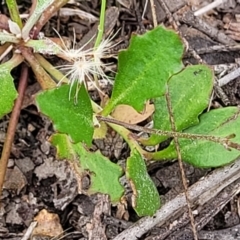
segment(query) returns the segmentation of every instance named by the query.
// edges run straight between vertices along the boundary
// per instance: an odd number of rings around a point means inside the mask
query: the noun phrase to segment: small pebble
[[[29,123],[27,127],[28,131],[32,132],[36,129],[33,125]]]
[[[14,160],[13,159],[9,159],[8,162],[7,168],[8,166],[8,168],[12,168],[14,165]]]

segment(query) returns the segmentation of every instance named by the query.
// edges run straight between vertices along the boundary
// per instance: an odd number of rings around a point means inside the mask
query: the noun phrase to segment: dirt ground
[[[30,73],[28,86],[8,164],[8,169],[0,206],[0,239],[18,240],[23,239],[90,239],[94,240],[117,239],[131,240],[132,237],[119,237],[120,233],[126,230],[131,231],[131,226],[136,226],[142,221],[147,227],[149,219],[140,219],[131,207],[130,199],[131,191],[126,190],[126,205],[112,206],[107,196],[97,194],[90,196],[77,194],[77,185],[76,176],[67,162],[55,160],[55,150],[47,140],[54,131],[50,121],[38,113],[32,96],[41,89]],[[218,79],[239,67],[240,52],[238,42],[240,38],[240,2],[235,0],[229,1],[200,16],[194,17],[193,12],[210,3],[212,1],[154,0],[154,11],[151,7],[151,0],[122,0],[116,1],[108,0],[107,5],[105,36],[119,31],[114,40],[119,43],[113,50],[113,54],[127,47],[132,33],[141,34],[154,27],[155,22],[177,30],[185,40],[187,46],[183,61],[186,65],[204,62],[213,67]],[[202,206],[192,205],[199,239],[240,239],[240,204],[238,184],[239,180],[235,179],[233,183],[223,188],[221,192],[210,199]],[[64,7],[63,11],[49,21],[44,29],[45,36],[50,37],[56,36],[54,28],[63,36],[72,40],[75,31],[78,46],[82,46],[96,34],[101,1],[96,0],[88,1],[81,1],[73,0]],[[183,191],[178,163],[174,161],[170,162],[153,163],[147,167],[164,203],[172,201]],[[170,216],[163,223],[155,224],[136,239],[169,239],[194,239],[186,208],[182,206],[182,210],[179,214]],[[94,150],[100,149],[102,153],[121,165],[128,156],[129,150],[121,137],[110,130],[107,139],[95,141],[93,146]],[[237,78],[222,87],[222,91],[215,90],[211,105],[212,108],[240,105],[240,78]],[[209,175],[214,169],[198,169],[184,164],[189,187],[203,178]],[[10,116],[10,114],[0,120],[0,151],[2,149]],[[20,13],[25,13],[31,4],[28,0],[19,1]],[[2,13],[8,13],[4,2],[0,7]],[[95,101],[99,100],[98,93],[92,92],[92,97]],[[83,12],[73,13],[65,14],[72,9],[77,9]],[[19,73],[17,69],[14,73],[16,85]],[[36,220],[39,228],[34,228]],[[57,61],[50,57],[49,61]],[[111,92],[110,88],[104,91]]]

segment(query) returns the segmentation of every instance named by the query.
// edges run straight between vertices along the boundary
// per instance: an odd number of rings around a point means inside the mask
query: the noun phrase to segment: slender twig
[[[238,68],[236,69],[223,77],[224,78],[219,79],[218,82],[219,86],[221,87],[225,85],[231,81],[235,79],[240,76],[240,68]]]
[[[212,40],[216,40],[221,43],[225,45],[235,45],[237,44],[233,39],[228,36],[223,32],[216,28],[212,26],[207,23],[202,19],[198,17],[194,16],[193,12],[191,11],[186,11],[186,12],[179,14],[181,13],[176,13],[178,14],[177,18],[182,22],[187,24],[192,27],[195,28],[209,36]]]
[[[17,99],[15,102],[11,116],[8,127],[6,137],[3,148],[0,163],[0,196],[1,196],[3,184],[4,182],[6,172],[8,161],[11,151],[12,144],[13,142],[16,129],[21,109],[22,101],[23,103],[24,93],[27,85],[28,73],[28,68],[25,63],[22,66],[21,76],[19,81],[18,94],[19,94]]]
[[[206,203],[213,199],[226,187],[231,184],[235,181],[240,178],[240,158],[234,164],[230,164],[224,167],[216,169],[212,173],[201,179],[193,185],[189,187],[189,194],[191,202],[196,206],[201,206]],[[180,216],[185,212],[186,206],[186,199],[183,193],[181,193],[171,200],[167,202],[152,216],[143,217],[128,228],[115,237],[114,240],[124,240],[128,239],[135,240],[141,239],[142,235],[148,232],[156,226],[161,227],[167,222],[171,219],[175,217]]]
[[[159,0],[159,3],[162,8],[163,9],[170,24],[172,24],[172,25],[175,31],[176,30],[178,33],[179,31],[178,26],[180,26],[180,24],[173,15],[170,10],[166,4],[164,0]]]
[[[37,221],[33,221],[33,223],[32,221],[24,235],[21,239],[22,240],[26,240],[30,239],[34,229],[37,225],[39,223]]]
[[[194,240],[198,240],[197,232],[194,217],[191,208],[190,197],[189,197],[187,181],[186,176],[183,165],[182,158],[179,141],[177,137],[175,136],[174,135],[173,141],[174,141],[177,154],[178,161],[181,174],[182,181],[186,200],[188,209],[188,212],[192,229]],[[176,132],[176,127],[173,113],[170,96],[169,93],[169,88],[166,94],[166,98],[167,106],[170,118],[170,122],[172,131]]]
[[[234,136],[228,136],[224,138],[220,137],[217,137],[209,135],[194,134],[190,133],[175,132],[162,130],[156,129],[151,129],[144,127],[123,122],[120,121],[115,119],[101,116],[97,116],[98,120],[116,124],[124,127],[128,129],[140,132],[144,132],[150,134],[154,134],[163,136],[170,137],[184,138],[194,140],[204,140],[214,142],[222,145],[227,148],[233,148],[239,150],[240,150],[240,144],[233,142],[232,143],[229,139]]]
[[[156,11],[155,7],[154,0],[150,0],[151,8],[152,16],[153,20],[153,24],[154,28],[157,27],[158,23],[157,25],[157,18]]]
[[[237,45],[227,45],[229,46],[223,45],[217,45],[209,46],[197,49],[196,50],[197,53],[201,55],[208,53],[228,52],[233,51],[239,52],[240,50],[240,46],[239,44]],[[193,55],[191,52],[187,52],[184,56],[185,57],[189,57]]]
[[[202,8],[201,8],[194,12],[195,17],[196,16],[199,16],[217,7],[227,1],[228,0],[217,0],[207,5]]]
[[[147,9],[148,1],[149,0],[145,0],[145,2],[142,14],[142,18],[143,20]]]

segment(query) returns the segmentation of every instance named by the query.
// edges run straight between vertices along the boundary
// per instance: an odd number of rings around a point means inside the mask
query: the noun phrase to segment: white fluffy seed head
[[[64,49],[61,49],[61,53],[58,56],[68,61],[70,64],[59,66],[60,70],[67,72],[66,76],[69,80],[70,87],[76,83],[80,85],[84,83],[87,88],[87,82],[92,82],[101,93],[101,89],[99,89],[94,80],[94,77],[99,77],[111,83],[110,78],[106,75],[104,71],[108,66],[102,61],[108,54],[110,49],[113,45],[109,39],[104,39],[101,43],[97,48],[92,48],[87,50],[83,50],[88,42],[85,45],[78,49],[73,48],[68,50],[64,44]]]

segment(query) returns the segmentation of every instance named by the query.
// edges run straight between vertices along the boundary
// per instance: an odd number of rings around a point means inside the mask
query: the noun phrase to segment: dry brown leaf
[[[37,226],[33,231],[31,238],[32,239],[38,239],[44,237],[50,237],[48,238],[58,237],[60,238],[63,233],[63,231],[62,226],[61,226],[59,217],[57,214],[49,213],[47,210],[43,209],[38,214],[34,219],[34,221],[37,221]]]
[[[20,169],[16,166],[12,169],[7,169],[6,174],[4,185],[4,188],[15,192],[18,194],[20,193],[23,188],[24,188],[27,183],[26,177],[24,175]]]
[[[145,108],[145,109],[142,113],[138,113],[135,109],[128,105],[119,105],[117,106],[111,116],[120,121],[132,124],[136,124],[141,122],[145,120],[152,115],[155,109],[154,110],[154,105],[147,102]]]

